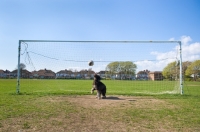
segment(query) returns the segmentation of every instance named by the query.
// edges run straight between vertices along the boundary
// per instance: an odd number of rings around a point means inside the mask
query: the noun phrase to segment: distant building
[[[21,69],[23,70],[20,70],[20,78],[31,78],[29,77],[33,74],[32,73],[25,69]],[[10,77],[15,78],[17,77],[18,72],[17,68],[15,71],[14,69],[11,73],[10,71]]]
[[[4,71],[0,69],[0,78],[3,78],[4,76]]]
[[[33,71],[32,74],[33,78],[46,79],[55,79],[56,75],[53,71],[49,70],[48,70],[45,68],[46,69],[42,69],[38,71]]]
[[[56,78],[71,78],[72,72],[73,71],[69,70],[65,69],[66,70],[60,70],[60,71],[56,73]]]
[[[0,70],[0,78],[10,78],[10,71],[9,70],[5,70],[5,71],[1,69]]]
[[[105,78],[106,76],[106,71],[101,71],[97,73],[101,78]]]
[[[136,75],[136,79],[139,80],[148,80],[149,78],[149,72],[151,71],[147,70],[143,70],[145,71],[139,71]]]
[[[153,72],[149,72],[149,80],[154,80],[152,81],[157,80],[163,80],[163,76],[161,71],[151,71]]]
[[[68,78],[71,79],[81,79],[79,78],[86,79],[92,79],[94,74],[95,74],[95,72],[91,70],[88,70],[84,69],[86,70],[77,71],[73,71],[65,69],[66,70],[62,70],[56,73],[56,78],[59,79],[59,78],[68,79]]]

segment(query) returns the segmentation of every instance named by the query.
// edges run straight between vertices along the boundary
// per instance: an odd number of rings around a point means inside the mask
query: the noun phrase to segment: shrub
[[[183,79],[185,80],[183,81],[192,81],[192,78],[188,77]]]

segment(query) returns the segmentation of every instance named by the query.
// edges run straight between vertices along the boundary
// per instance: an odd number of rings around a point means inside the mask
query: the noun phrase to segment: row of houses
[[[49,79],[92,79],[95,72],[91,70],[87,70],[75,71],[75,72],[70,70],[64,69],[66,70],[62,70],[56,73],[51,70],[46,69],[42,69],[37,71],[33,71],[31,72],[25,69],[20,71],[21,78],[26,78]],[[110,75],[106,74],[106,71],[101,71],[96,74],[98,74],[103,78],[117,79],[124,80],[163,80],[163,76],[161,71],[155,71],[143,70],[145,71],[140,71],[135,75],[127,75],[129,76],[122,74],[114,74]],[[17,76],[17,70],[9,71],[10,70],[5,70],[5,71],[0,69],[0,78],[16,78]]]
[[[74,72],[70,70],[64,69],[66,70],[62,70],[56,73],[51,70],[46,69],[42,69],[37,71],[33,71],[31,72],[25,69],[24,69],[20,71],[20,77],[23,78],[31,78],[48,79],[59,79],[64,78],[62,79],[69,78],[88,78],[88,79],[92,78],[95,73],[94,71],[88,70],[82,70],[78,72],[79,71],[75,72]],[[16,78],[17,76],[18,70],[8,71],[10,70],[5,70],[5,71],[0,69],[0,78]],[[100,72],[96,74],[106,74],[102,72],[104,71],[100,71]]]
[[[136,78],[140,80],[154,80],[152,81],[157,80],[163,80],[164,78],[161,71],[155,71],[143,70],[145,71],[140,71],[136,74]]]

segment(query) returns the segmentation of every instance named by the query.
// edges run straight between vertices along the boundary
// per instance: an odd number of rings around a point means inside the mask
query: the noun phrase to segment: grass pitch
[[[59,80],[51,79],[53,80],[34,79],[36,80],[30,79],[32,80],[26,79],[22,79],[20,82],[20,90],[21,94],[68,94],[83,95],[90,94],[90,90],[92,86],[92,80]],[[179,82],[177,81],[137,81],[111,80],[103,80],[107,87],[108,94],[125,95],[134,95],[139,94],[143,95],[148,94],[146,95],[155,94],[161,94],[166,93],[177,94],[181,93],[180,92],[179,86],[178,88]],[[8,93],[8,89],[12,90],[9,92],[13,92],[17,91],[12,89],[17,87],[16,86],[16,80],[12,79],[14,80],[3,80],[9,84],[3,87],[9,87],[5,89]]]
[[[153,83],[153,82],[137,81],[104,81],[107,87],[107,99],[103,100],[97,100],[94,95],[90,95],[91,80],[30,80],[21,80],[20,95],[16,95],[16,79],[0,79],[0,131],[7,131],[12,132],[20,131],[24,132],[41,131],[66,131],[73,132],[88,131],[86,132],[100,131],[104,132],[107,131],[112,132],[118,131],[122,132],[131,131],[183,131],[187,132],[189,131],[196,132],[200,131],[200,82],[184,82],[184,95],[176,94],[144,94],[150,91],[157,93],[161,92],[160,85],[165,86],[165,90],[170,85],[175,85],[166,81],[164,85],[159,82],[154,82],[154,83],[158,83],[153,87],[147,83]]]

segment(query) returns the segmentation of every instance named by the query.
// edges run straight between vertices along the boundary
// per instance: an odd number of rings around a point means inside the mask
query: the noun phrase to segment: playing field
[[[92,86],[92,80],[57,80],[53,79],[48,80],[38,79],[35,80],[31,79],[22,79],[20,83],[20,90],[22,94],[26,93],[37,94],[37,93],[42,94],[40,93],[49,94],[74,94],[76,95],[89,94]],[[110,80],[102,80],[106,85],[108,90],[108,94],[128,95],[143,94],[160,94],[173,92],[179,95],[180,91],[180,90],[175,87],[178,86],[179,82],[177,81],[140,81]],[[14,88],[16,88],[16,80],[12,79],[14,80],[5,80],[10,86],[5,85],[7,86],[5,87],[13,88],[12,89],[12,93],[13,92],[17,91],[13,89]]]
[[[175,131],[196,132],[200,131],[200,82],[184,82],[184,95],[165,93],[166,94],[159,93],[165,89],[168,91],[174,90],[174,82],[172,81],[161,82],[157,81],[137,81],[103,80],[107,87],[107,99],[98,100],[95,98],[95,94],[91,95],[90,90],[92,86],[92,80],[21,80],[20,95],[16,94],[16,79],[0,79],[0,131],[5,131],[14,132],[18,131],[25,132],[39,131],[43,132],[46,131],[50,132],[61,131],[77,132],[84,131],[89,132],[98,131],[103,132],[110,131],[108,132],[145,131]],[[151,92],[157,93],[159,94],[151,94]]]

